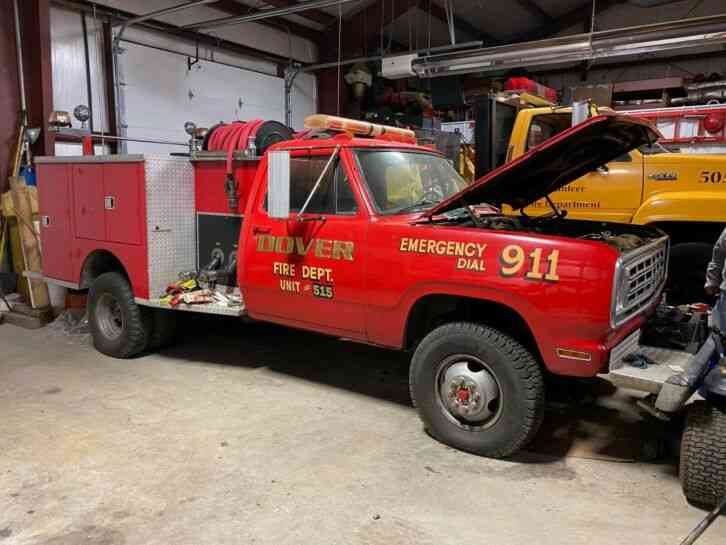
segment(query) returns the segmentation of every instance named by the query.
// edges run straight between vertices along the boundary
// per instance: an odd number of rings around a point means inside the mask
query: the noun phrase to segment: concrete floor
[[[496,461],[458,452],[432,440],[424,432],[408,400],[406,377],[407,356],[264,325],[229,327],[228,322],[205,324],[202,330],[187,326],[185,343],[162,353],[124,362],[104,357],[79,340],[49,330],[31,331],[0,324],[0,545],[19,544],[69,545],[336,544],[414,545],[473,544],[677,544],[703,515],[684,501],[672,464],[618,463],[574,458],[522,457],[520,462]],[[698,544],[724,544],[726,521],[720,519]]]

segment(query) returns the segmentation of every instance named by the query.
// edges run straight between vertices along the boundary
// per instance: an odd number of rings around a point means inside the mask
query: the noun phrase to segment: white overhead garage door
[[[245,120],[260,118],[284,122],[284,79],[214,62],[200,60],[189,69],[187,57],[147,46],[123,42],[124,52],[119,57],[121,88],[119,106],[121,110],[122,133],[131,138],[156,139],[184,142],[188,138],[183,129],[185,121],[193,121],[200,127],[209,127],[221,121]],[[185,151],[180,147],[128,142],[127,149],[129,153]]]

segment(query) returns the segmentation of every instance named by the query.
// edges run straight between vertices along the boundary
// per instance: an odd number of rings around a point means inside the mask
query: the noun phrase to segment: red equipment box
[[[554,89],[550,88],[528,78],[522,77],[514,77],[508,79],[505,84],[504,90],[509,91],[514,91],[527,92],[536,95],[554,103],[557,103],[557,93]]]

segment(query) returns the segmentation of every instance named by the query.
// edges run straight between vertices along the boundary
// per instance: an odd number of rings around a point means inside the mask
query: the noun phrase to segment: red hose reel
[[[225,190],[230,210],[237,211],[239,207],[239,200],[237,183],[234,176],[234,152],[241,150],[247,150],[251,156],[261,157],[270,145],[280,141],[292,139],[293,134],[292,130],[283,124],[275,121],[265,121],[261,119],[256,119],[249,121],[236,121],[229,124],[219,124],[211,128],[207,134],[203,143],[203,149],[207,151],[226,151],[226,165]]]

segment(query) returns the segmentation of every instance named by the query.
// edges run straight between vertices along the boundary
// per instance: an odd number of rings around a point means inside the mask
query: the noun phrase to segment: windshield
[[[437,155],[412,151],[398,150],[357,150],[356,155],[365,183],[378,211],[383,214],[393,214],[425,210],[465,188],[467,184],[459,175],[445,158]]]

